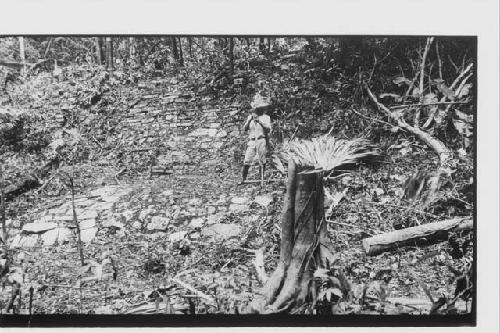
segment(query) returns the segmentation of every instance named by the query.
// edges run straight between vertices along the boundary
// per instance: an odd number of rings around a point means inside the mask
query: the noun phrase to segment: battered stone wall
[[[126,145],[127,154],[126,159],[129,163],[136,161],[149,166],[152,174],[185,173],[198,173],[215,172],[220,169],[239,162],[239,157],[242,153],[241,145],[245,138],[241,136],[240,130],[242,123],[242,114],[240,105],[220,105],[214,100],[210,101],[188,93],[172,93],[165,89],[145,89],[139,101],[127,111],[117,129],[117,139]]]

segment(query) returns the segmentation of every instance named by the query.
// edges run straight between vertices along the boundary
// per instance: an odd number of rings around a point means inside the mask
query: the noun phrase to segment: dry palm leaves
[[[338,139],[332,136],[327,135],[309,140],[294,140],[288,143],[283,154],[286,159],[292,158],[297,165],[310,169],[305,172],[328,172],[338,167],[350,164],[354,164],[365,158],[377,156],[379,154],[377,149],[366,139],[356,139],[350,140]]]

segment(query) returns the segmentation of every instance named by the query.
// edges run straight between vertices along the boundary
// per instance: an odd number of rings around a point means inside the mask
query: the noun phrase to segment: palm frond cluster
[[[367,139],[356,139],[350,140],[338,139],[332,136],[326,135],[321,137],[308,140],[294,140],[288,143],[285,151],[288,158],[292,158],[297,165],[312,169],[316,172],[327,172],[344,165],[350,164],[354,164],[365,158],[377,156],[379,152]]]

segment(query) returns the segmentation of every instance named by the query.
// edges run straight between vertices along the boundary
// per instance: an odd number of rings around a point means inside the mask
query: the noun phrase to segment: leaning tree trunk
[[[322,173],[301,173],[293,161],[289,161],[288,172],[287,190],[285,194],[281,225],[281,237],[280,256],[277,268],[268,280],[260,292],[255,298],[249,308],[249,312],[258,313],[268,313],[284,311],[299,306],[306,301],[310,283],[313,277],[314,265],[322,262],[323,256],[321,244],[326,246],[327,232],[323,209],[324,199],[323,185],[322,181],[323,177]]]

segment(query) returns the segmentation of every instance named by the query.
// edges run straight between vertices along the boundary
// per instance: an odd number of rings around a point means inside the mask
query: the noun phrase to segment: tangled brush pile
[[[294,140],[283,146],[284,150],[281,155],[285,160],[292,158],[297,165],[310,169],[308,172],[328,172],[343,165],[354,164],[365,158],[372,157],[379,155],[378,151],[367,139],[356,139],[350,140],[338,139],[332,136],[326,135],[321,137],[308,140]]]

